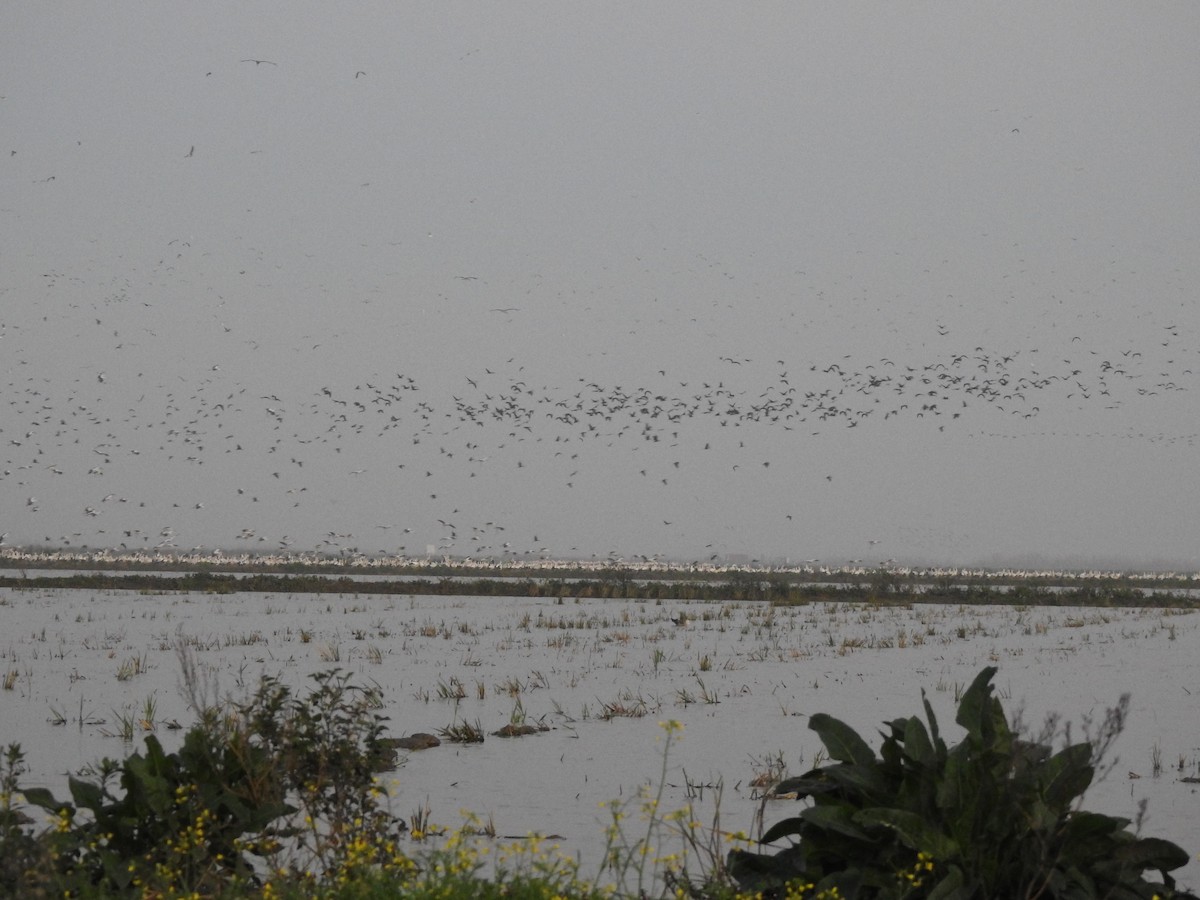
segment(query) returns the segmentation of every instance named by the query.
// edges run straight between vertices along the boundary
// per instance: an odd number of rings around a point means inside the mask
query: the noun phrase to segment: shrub
[[[337,876],[358,867],[399,859],[394,840],[405,825],[382,808],[374,776],[384,759],[383,722],[370,691],[352,686],[347,676],[336,670],[313,675],[316,685],[306,697],[297,698],[275,678],[264,678],[250,700],[202,707],[199,723],[189,730],[179,751],[167,754],[154,734],[145,738],[145,753],[134,753],[121,762],[104,759],[95,768],[95,778],[69,778],[70,802],[59,800],[43,787],[25,790],[25,800],[57,816],[56,825],[41,836],[49,869],[27,870],[25,888],[53,883],[58,893],[147,896],[218,892],[230,886],[259,884],[264,873],[316,871]]]
[[[821,713],[809,720],[833,762],[779,783],[774,792],[812,801],[796,816],[778,822],[761,837],[764,845],[789,837],[795,843],[773,855],[734,849],[728,856],[729,873],[743,889],[777,895],[815,894],[845,898],[935,898],[939,900],[981,900],[1029,898],[1111,898],[1129,900],[1191,896],[1176,892],[1169,872],[1188,863],[1188,854],[1169,840],[1136,836],[1125,819],[1081,810],[1078,805],[1108,747],[1123,726],[1127,697],[1108,716],[1096,742],[1069,743],[1055,754],[1047,741],[1027,742],[1015,737],[992,690],[993,667],[983,669],[961,698],[955,721],[967,731],[961,743],[948,750],[927,699],[924,703],[928,726],[916,716],[886,722],[879,756],[845,723]],[[1163,883],[1144,880],[1146,870],[1158,870]]]

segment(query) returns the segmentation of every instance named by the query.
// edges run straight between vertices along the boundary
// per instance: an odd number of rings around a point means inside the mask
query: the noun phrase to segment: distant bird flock
[[[1194,352],[1153,353],[1153,364],[1137,349],[1100,354],[1076,343],[1071,359],[1022,349],[1003,352],[980,346],[916,361],[900,359],[770,360],[725,356],[712,359],[709,378],[676,378],[664,367],[644,381],[543,383],[515,358],[497,369],[461,362],[458,376],[440,375],[435,390],[399,367],[385,375],[355,378],[352,361],[314,391],[279,386],[265,394],[227,372],[237,366],[212,364],[193,384],[182,379],[136,384],[141,396],[131,398],[127,375],[116,408],[106,394],[115,388],[115,368],[69,379],[23,376],[22,366],[9,366],[0,431],[4,449],[0,481],[7,530],[28,547],[185,552],[190,517],[215,509],[228,519],[246,518],[222,540],[208,542],[208,550],[253,546],[258,553],[407,556],[427,554],[432,547],[405,543],[405,535],[438,533],[434,553],[500,560],[543,558],[552,549],[535,535],[513,535],[498,517],[477,522],[460,498],[464,483],[487,474],[508,479],[526,469],[531,446],[539,444],[537,475],[570,490],[606,453],[625,461],[627,476],[664,489],[718,441],[741,457],[727,465],[731,476],[752,467],[767,472],[773,460],[756,455],[750,434],[762,429],[789,435],[800,450],[806,437],[839,429],[886,427],[890,420],[920,422],[935,430],[977,428],[981,409],[1030,428],[1049,404],[1112,408],[1194,388]],[[298,508],[327,486],[354,482],[421,499],[422,519],[398,507],[394,520],[334,527],[298,545],[278,508]],[[165,467],[173,472],[205,466],[204,479],[174,478],[181,494],[168,505],[136,489],[142,477]],[[1195,420],[1173,434],[1119,433],[1128,439],[1196,444]],[[77,519],[64,525],[59,478],[72,482]],[[55,495],[59,512],[42,527],[44,496]],[[1177,325],[1164,328],[1160,350],[1179,336]],[[863,539],[873,554],[887,551],[878,538]],[[632,456],[637,446],[654,447],[655,455]],[[712,564],[720,557],[708,547],[701,562]],[[834,475],[818,471],[812,477],[831,484]],[[555,547],[553,552],[573,556],[574,547]],[[118,348],[130,337],[114,333]]]
[[[734,313],[699,327],[712,342],[695,351],[685,340],[642,365],[600,367],[590,353],[544,365],[534,350],[540,298],[533,290],[504,289],[482,263],[460,257],[428,278],[472,292],[472,297],[392,298],[397,310],[419,309],[428,321],[476,330],[467,350],[447,345],[425,369],[403,356],[358,355],[352,339],[314,356],[333,337],[314,326],[299,345],[273,346],[270,326],[256,332],[255,303],[286,304],[269,282],[264,250],[244,246],[241,235],[204,241],[188,232],[154,247],[143,261],[119,263],[101,285],[48,265],[16,289],[0,285],[0,360],[0,549],[9,554],[214,554],[232,558],[445,559],[548,565],[550,557],[610,561],[616,552],[565,540],[556,523],[602,518],[614,534],[631,521],[651,535],[687,535],[698,566],[719,566],[738,556],[739,535],[717,538],[720,521],[695,528],[700,509],[719,517],[730,496],[752,507],[789,494],[761,527],[798,534],[807,519],[803,492],[852,493],[853,481],[833,465],[837,449],[809,457],[813,439],[874,442],[889,429],[911,434],[993,438],[1081,436],[1193,449],[1200,434],[1200,406],[1176,398],[1197,388],[1200,354],[1191,331],[1165,312],[1135,337],[1101,325],[1081,335],[1059,332],[1034,346],[991,346],[937,314],[909,328],[888,355],[843,352],[837,334],[807,352],[751,351],[746,336],[715,353],[725,327],[742,315],[733,295],[703,298]],[[848,560],[806,560],[807,566],[898,566],[890,538],[868,521]],[[321,296],[295,302],[298,310],[326,303],[360,329],[376,329],[372,310],[321,286]],[[262,84],[286,73],[288,63],[239,53],[228,60],[246,80]],[[208,161],[209,146],[190,136],[171,151],[171,166],[194,172]],[[347,66],[344,76],[358,94],[370,92],[383,74]],[[39,171],[37,191],[67,191],[70,179]],[[236,300],[203,281],[210,273],[234,277]],[[1171,418],[1125,415],[1146,407],[1195,412]],[[220,355],[188,358],[197,326],[207,328],[197,346]],[[555,336],[555,351],[589,340],[585,335]],[[504,331],[528,339],[509,357]],[[634,562],[655,567],[662,557],[648,548]],[[213,256],[244,253],[228,271]],[[478,359],[470,348],[494,346],[504,351]],[[1170,430],[1147,430],[1139,421],[1173,422]],[[928,541],[944,550],[949,532],[941,530]],[[814,304],[831,311],[834,303],[814,290]],[[1097,431],[1065,431],[1081,420]],[[867,345],[848,334],[845,348]]]

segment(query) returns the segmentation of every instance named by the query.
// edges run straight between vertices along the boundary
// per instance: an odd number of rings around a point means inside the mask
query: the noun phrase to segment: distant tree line
[[[31,578],[16,576],[0,577],[0,587],[14,589],[120,590],[147,593],[306,593],[352,595],[488,596],[569,599],[626,599],[660,601],[769,602],[780,606],[816,602],[851,602],[885,604],[950,603],[980,605],[1132,607],[1139,608],[1198,608],[1200,599],[1185,592],[1149,591],[1115,582],[1061,588],[1034,584],[1003,586],[942,581],[933,585],[913,585],[882,572],[869,579],[842,583],[797,583],[784,575],[740,573],[728,579],[690,580],[648,578],[642,573],[615,570],[594,578],[481,578],[445,577],[359,580],[351,576],[331,576],[316,574],[230,574],[205,571],[187,572],[178,575],[80,572],[71,575]]]

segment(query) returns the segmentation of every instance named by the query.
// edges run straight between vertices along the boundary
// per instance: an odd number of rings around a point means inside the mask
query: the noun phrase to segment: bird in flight
[[[249,58],[250,59],[242,59],[241,62],[252,62],[256,64],[256,66],[263,64],[268,64],[273,66],[277,66],[277,63],[269,60]]]
[[[502,313],[509,313],[519,311],[519,308],[511,307],[509,308],[493,308],[489,311],[492,311]]]

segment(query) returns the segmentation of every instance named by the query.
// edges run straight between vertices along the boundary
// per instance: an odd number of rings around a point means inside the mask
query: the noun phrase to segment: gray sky
[[[1200,203],[1198,4],[358,4],[353,15],[320,3],[9,4],[0,13],[0,527],[9,545],[197,547],[423,553],[429,543],[459,554],[645,555],[964,563],[1199,565]]]

